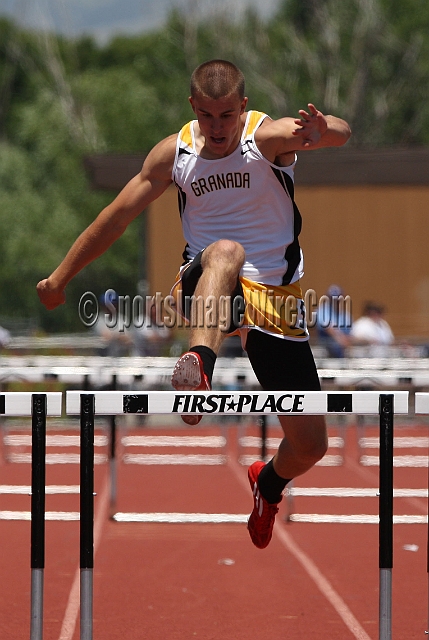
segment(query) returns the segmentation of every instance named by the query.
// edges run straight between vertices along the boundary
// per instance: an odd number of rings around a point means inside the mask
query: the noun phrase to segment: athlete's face
[[[247,102],[247,98],[242,99],[236,94],[217,99],[208,98],[199,94],[195,96],[190,98],[190,102],[194,112],[197,117],[199,126],[201,133],[204,138],[204,149],[207,154],[215,158],[224,157],[232,153],[238,145],[241,136],[242,128],[241,120],[240,116],[244,113]]]

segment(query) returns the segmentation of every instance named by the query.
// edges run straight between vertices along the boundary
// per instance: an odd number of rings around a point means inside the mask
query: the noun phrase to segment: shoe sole
[[[174,368],[171,380],[172,386],[178,391],[191,391],[198,390],[202,383],[202,379],[200,369],[200,364],[196,355],[190,354],[186,354],[179,359]]]
[[[191,353],[188,353],[181,357],[176,364],[174,368],[171,380],[171,384],[176,391],[188,391],[207,390],[203,385],[203,380],[201,374],[199,360],[197,356]],[[182,415],[181,418],[188,425],[193,426],[197,425],[201,420],[203,416],[194,414],[192,415]]]

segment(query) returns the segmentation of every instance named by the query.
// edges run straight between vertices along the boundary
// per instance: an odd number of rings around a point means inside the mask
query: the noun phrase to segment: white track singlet
[[[261,112],[249,111],[241,140],[234,153],[220,159],[208,160],[200,157],[196,150],[194,131],[195,120],[182,127],[178,137],[172,177],[179,191],[179,206],[185,240],[187,244],[183,255],[186,262],[193,259],[200,251],[220,238],[238,241],[245,249],[246,259],[240,275],[256,282],[274,285],[287,285],[300,279],[303,274],[303,260],[298,238],[301,228],[301,216],[294,202],[294,163],[287,167],[278,166],[269,162],[260,152],[255,143],[254,136],[256,130],[267,116]]]

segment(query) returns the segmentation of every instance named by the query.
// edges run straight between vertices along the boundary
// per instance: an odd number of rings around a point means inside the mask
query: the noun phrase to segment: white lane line
[[[261,448],[262,441],[261,437],[257,436],[244,436],[239,439],[239,444],[244,448],[257,447]],[[328,444],[329,448],[344,448],[344,439],[340,437],[328,437]],[[267,448],[272,449],[277,449],[281,442],[283,438],[268,437],[266,440],[266,444]]]
[[[191,447],[214,448],[223,448],[226,444],[226,439],[222,436],[142,436],[126,436],[121,439],[121,443],[125,446],[158,447]]]
[[[316,466],[339,466],[343,465],[344,461],[343,457],[340,455],[331,455],[327,454],[320,460],[316,463]]]
[[[298,487],[292,487],[285,492],[290,496],[311,497],[379,497],[379,488],[361,488],[339,487],[327,488],[329,487],[306,487],[302,488]],[[426,498],[429,494],[429,490],[425,488],[421,489],[411,489],[401,488],[393,490],[393,496],[397,498],[402,498],[417,497]]]
[[[80,436],[76,435],[46,435],[46,447],[71,447],[73,446],[80,447]],[[32,435],[15,435],[11,434],[5,436],[3,441],[6,446],[32,446]],[[107,446],[108,442],[108,438],[105,436],[96,435],[94,438],[94,447]]]
[[[318,467],[319,466],[334,466],[332,467],[342,466],[344,462],[342,455],[325,455],[320,461],[316,463]],[[243,455],[239,457],[239,464],[245,466],[249,467],[252,463],[261,459],[259,455]],[[266,459],[269,459],[273,456],[269,455]]]
[[[428,456],[417,456],[410,455],[406,456],[393,456],[393,466],[398,468],[402,468],[406,467],[415,468],[428,467],[429,460]],[[360,458],[360,463],[364,466],[379,466],[379,456],[374,456],[362,455]]]
[[[80,515],[79,512],[75,512],[45,511],[45,521],[75,521],[80,519]],[[10,520],[31,521],[31,511],[0,511],[0,520]]]
[[[53,453],[51,454],[46,454],[45,461],[47,465],[66,464],[80,464],[80,453]],[[8,462],[19,464],[31,464],[32,460],[32,456],[31,453],[9,453],[7,457]],[[107,456],[103,454],[94,454],[94,464],[99,465],[107,463]]]
[[[361,514],[348,515],[332,514],[311,514],[297,513],[289,516],[289,520],[294,522],[317,523],[351,524],[379,524],[379,515]],[[428,517],[419,515],[393,515],[393,524],[428,524]]]
[[[170,454],[125,454],[122,461],[126,464],[155,465],[224,465],[226,462],[226,456],[222,455],[208,455],[199,454],[201,455]]]
[[[69,595],[60,633],[59,640],[71,640],[74,634],[75,629],[80,606],[80,568],[78,565]],[[99,495],[99,500],[96,505],[94,521],[94,556],[99,545],[103,525],[106,520],[108,509],[110,492],[109,485],[109,478],[107,477],[103,488]]]
[[[403,436],[394,437],[394,448],[429,448],[429,438],[422,436],[409,437]],[[359,446],[362,448],[379,448],[379,437],[365,437],[359,439]]]
[[[118,512],[112,518],[119,522],[133,522],[156,523],[211,523],[215,524],[224,523],[247,523],[248,518],[248,514],[231,514],[221,513],[217,514],[209,513],[132,513]]]
[[[45,493],[50,495],[59,494],[80,494],[80,485],[47,485],[45,488]],[[31,489],[32,489],[30,485],[0,485],[0,494],[30,495],[31,495]]]
[[[298,561],[334,609],[357,640],[372,640],[359,623],[349,608],[327,579],[315,564],[302,550],[287,532],[278,525],[274,527],[274,533],[291,553]],[[230,458],[229,465],[240,483],[245,489],[249,494],[249,486],[247,480],[238,464]]]

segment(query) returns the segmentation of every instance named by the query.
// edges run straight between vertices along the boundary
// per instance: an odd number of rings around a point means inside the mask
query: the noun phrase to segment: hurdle
[[[54,392],[38,394],[14,392],[0,393],[0,414],[7,416],[32,416],[32,458],[31,481],[31,605],[30,640],[43,640],[43,620],[45,541],[46,423],[47,416],[62,416],[62,392]],[[82,396],[80,413],[81,419],[80,503],[80,640],[92,640],[93,628],[92,624],[93,580],[93,561],[94,473],[94,419],[93,400],[89,394]]]
[[[45,546],[45,490],[46,416],[62,416],[62,393],[33,394],[29,393],[10,393],[0,395],[0,413],[7,415],[32,415],[32,472],[31,505],[31,617],[30,640],[43,640],[43,602]],[[93,582],[94,548],[93,529],[94,509],[94,403],[91,394],[86,394],[81,397],[80,424],[81,429],[80,490],[80,640],[93,640]],[[27,403],[31,397],[31,407]]]
[[[314,415],[326,415],[350,413],[379,415],[380,425],[379,547],[380,592],[379,597],[379,640],[392,640],[392,580],[393,558],[393,440],[394,414],[408,414],[408,391],[381,392],[377,391],[335,392],[316,391],[272,392],[226,392],[222,391],[198,392],[143,391],[135,392],[111,391],[94,391],[91,395],[94,412],[86,417],[94,423],[94,415],[161,414],[248,415],[257,415],[263,424],[267,415],[300,415],[304,413]],[[82,414],[82,397],[88,396],[85,391],[66,391],[66,414],[71,415]]]
[[[414,410],[416,415],[429,415],[429,392],[415,392],[415,406]],[[427,564],[428,586],[428,613],[427,628],[425,632],[426,635],[429,635],[429,529],[428,527],[427,546]],[[429,482],[429,463],[428,465],[428,484]],[[428,497],[428,513],[429,511],[429,495]]]
[[[14,417],[32,417],[32,458],[31,481],[31,550],[30,555],[31,579],[30,612],[30,640],[43,640],[43,606],[44,584],[45,548],[45,464],[46,442],[46,416],[62,416],[62,392],[51,392],[38,394],[29,392],[6,392],[0,394],[0,415]]]

